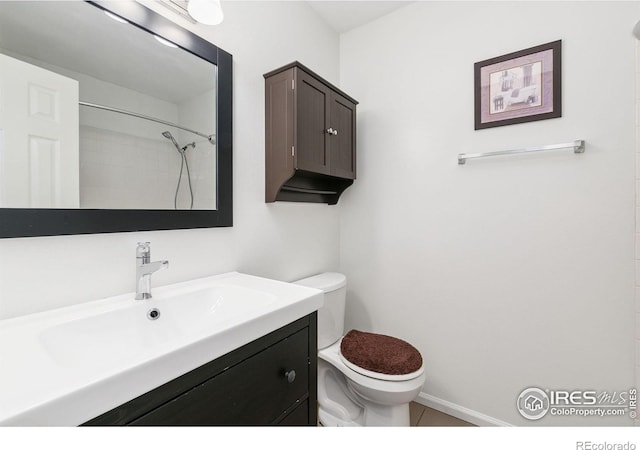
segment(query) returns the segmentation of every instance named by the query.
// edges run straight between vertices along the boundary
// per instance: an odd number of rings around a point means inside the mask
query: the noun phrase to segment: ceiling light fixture
[[[190,16],[198,22],[208,25],[219,25],[223,20],[224,16],[220,2],[220,0],[189,0],[188,2],[187,9]]]

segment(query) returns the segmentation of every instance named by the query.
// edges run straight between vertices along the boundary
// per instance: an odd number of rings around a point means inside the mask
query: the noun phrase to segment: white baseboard
[[[511,424],[484,414],[425,393],[421,392],[415,402],[439,411],[478,426],[501,426],[505,427],[516,426]]]

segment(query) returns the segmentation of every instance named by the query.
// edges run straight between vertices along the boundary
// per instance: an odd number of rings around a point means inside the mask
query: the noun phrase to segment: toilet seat
[[[358,384],[383,391],[392,392],[402,392],[406,390],[414,388],[414,384],[422,387],[424,380],[424,364],[418,371],[403,375],[390,375],[370,371],[356,366],[356,369],[352,368],[354,365],[345,360],[340,351],[340,347],[342,338],[329,347],[319,350],[318,357],[328,362],[338,369],[349,379]]]
[[[423,360],[419,351],[406,341],[392,336],[360,331],[354,329],[345,334],[341,339],[340,354],[345,365],[355,371],[370,377],[391,381],[401,381],[414,378],[423,371]]]

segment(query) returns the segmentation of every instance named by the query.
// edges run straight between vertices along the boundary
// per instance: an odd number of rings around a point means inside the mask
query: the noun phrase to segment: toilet
[[[346,276],[340,273],[328,272],[306,278],[293,283],[324,291],[324,305],[318,311],[318,419],[323,426],[410,426],[409,403],[417,397],[423,386],[426,377],[420,353],[408,343],[393,337],[353,330],[344,335],[344,318],[346,298]]]

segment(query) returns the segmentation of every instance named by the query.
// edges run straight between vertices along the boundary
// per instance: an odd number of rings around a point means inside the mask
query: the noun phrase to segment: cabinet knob
[[[296,377],[296,373],[295,370],[293,370],[285,372],[285,376],[288,382],[289,383],[293,383]]]
[[[333,130],[333,135],[338,135],[338,130]]]
[[[334,133],[333,127],[332,129],[331,127],[327,129],[326,132],[328,134],[333,135]]]

